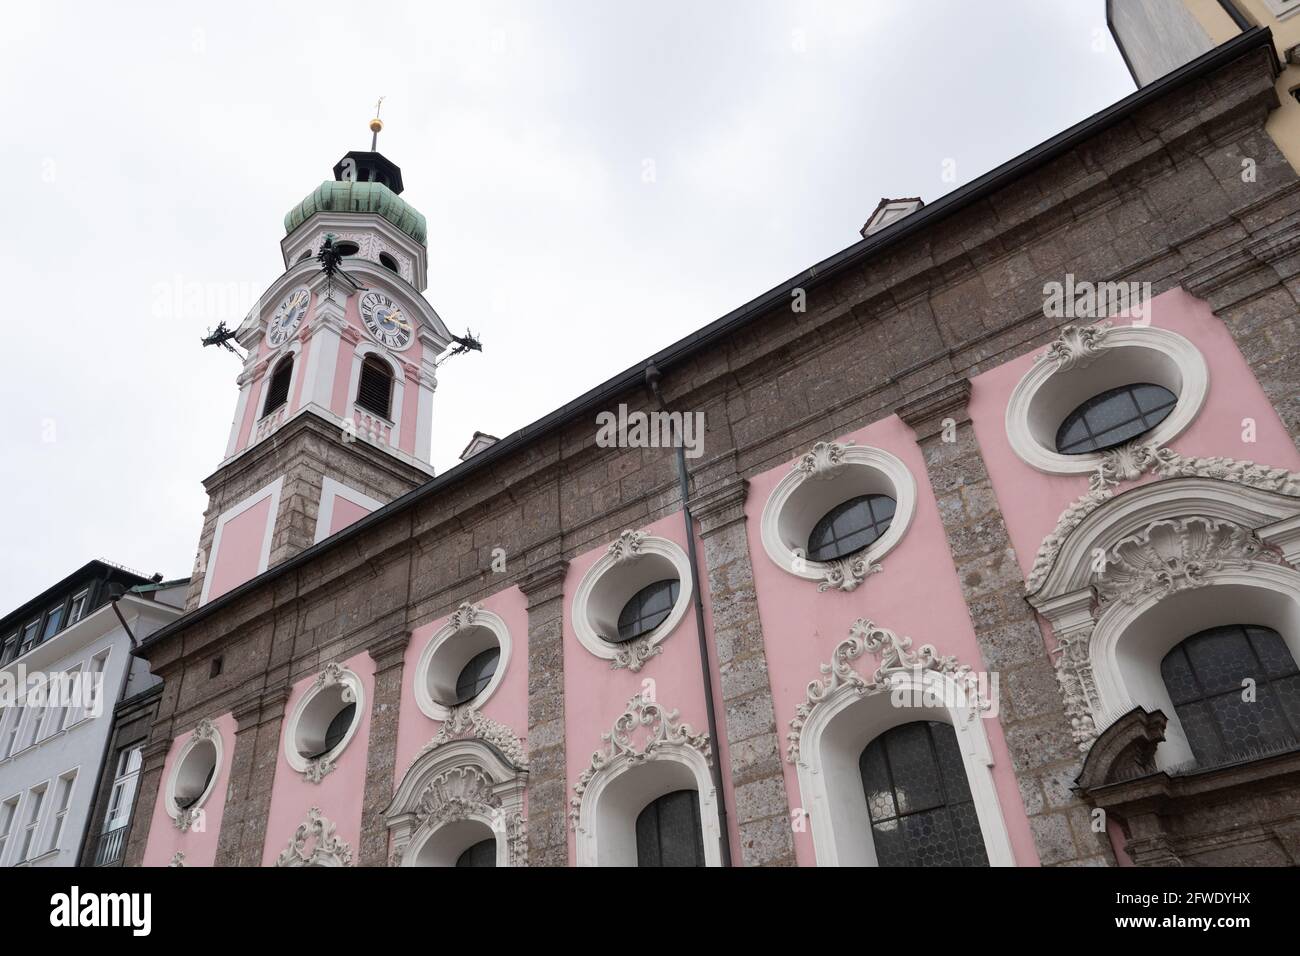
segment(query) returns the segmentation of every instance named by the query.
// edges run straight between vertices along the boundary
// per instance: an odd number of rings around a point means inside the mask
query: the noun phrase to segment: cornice
[[[405,652],[410,643],[411,631],[404,628],[398,631],[391,633],[377,639],[367,646],[368,655],[376,662],[376,673],[390,669],[403,663]]]
[[[737,477],[724,484],[703,492],[688,500],[687,505],[690,515],[699,522],[701,537],[708,537],[736,522],[745,520],[744,504],[747,498],[749,483],[747,479]]]
[[[959,425],[971,421],[968,406],[971,390],[970,379],[962,378],[935,387],[896,406],[895,412],[903,422],[913,428],[919,441],[932,437],[942,431],[944,418],[949,418]]]
[[[555,558],[526,572],[516,582],[519,588],[529,600],[530,608],[554,599],[560,597],[568,566],[568,560],[563,558]]]

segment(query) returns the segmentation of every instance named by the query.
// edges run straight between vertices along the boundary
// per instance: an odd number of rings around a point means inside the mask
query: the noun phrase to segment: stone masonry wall
[[[1042,286],[1069,273],[1094,281],[1151,281],[1158,292],[1180,282],[1206,289],[1226,288],[1241,275],[1253,284],[1241,297],[1217,306],[1289,427],[1297,434],[1294,379],[1287,371],[1295,343],[1288,244],[1300,241],[1300,195],[1294,174],[1262,129],[1277,101],[1266,51],[1261,47],[1209,77],[1191,81],[977,202],[845,271],[808,279],[806,313],[782,304],[685,361],[663,364],[662,392],[670,407],[706,412],[706,458],[693,469],[698,497],[714,489],[713,472],[745,478],[900,409],[910,416],[960,381],[1046,343],[1063,321],[1043,317]],[[222,712],[247,693],[271,695],[324,660],[434,619],[458,605],[519,582],[620,532],[680,510],[672,458],[658,449],[597,448],[593,420],[587,416],[464,471],[468,476],[321,551],[310,563],[251,588],[240,601],[196,618],[145,651],[167,682],[153,734],[157,744],[199,717]],[[1078,806],[1063,794],[1071,763],[1050,664],[1032,616],[1011,598],[1021,584],[969,425],[950,448],[918,432],[987,665],[1008,670],[1008,737],[1044,862],[1099,862],[1107,853],[1077,825]],[[784,862],[787,851],[774,829],[781,808],[769,790],[761,660],[751,653],[756,617],[746,618],[746,566],[725,528],[704,528],[705,556],[716,608],[723,597],[714,648],[724,673],[725,722],[738,744],[730,758],[745,861]],[[530,859],[535,863],[562,863],[564,781],[559,601],[553,583],[530,594]],[[255,768],[243,790],[238,857],[256,831]],[[207,680],[206,664],[218,653],[232,663],[218,680]],[[641,389],[608,400],[648,408]],[[509,555],[506,573],[491,569],[495,547]],[[732,717],[746,706],[756,715],[743,732]],[[156,796],[157,773],[140,794],[144,807]],[[1242,180],[1242,157],[1255,162],[1255,179]]]

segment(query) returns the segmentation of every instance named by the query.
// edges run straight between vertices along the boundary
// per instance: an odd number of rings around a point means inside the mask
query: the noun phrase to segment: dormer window
[[[285,356],[283,360],[277,365],[268,385],[263,412],[264,416],[286,404],[288,398],[293,366],[293,353]]]
[[[382,360],[372,355],[365,358],[361,369],[356,400],[356,405],[386,419],[391,419],[391,400],[393,377],[390,367]]]

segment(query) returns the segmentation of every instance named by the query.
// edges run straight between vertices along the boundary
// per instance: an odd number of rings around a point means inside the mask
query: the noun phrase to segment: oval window
[[[500,647],[492,647],[474,656],[461,671],[456,684],[456,704],[463,704],[477,697],[489,684],[497,668],[500,656]]]
[[[867,548],[889,529],[896,509],[896,499],[884,494],[868,494],[855,497],[834,507],[817,522],[809,536],[807,556],[811,560],[825,562],[845,557]]]
[[[641,589],[625,604],[619,616],[617,643],[630,641],[649,633],[667,619],[677,601],[680,591],[680,582],[676,579],[665,579],[653,583]]]
[[[394,272],[399,272],[398,264],[394,258],[387,253],[382,253],[381,251],[378,258],[381,265]]]
[[[344,257],[355,256],[359,253],[359,245],[351,241],[338,241],[333,244],[334,251],[339,255]]]
[[[1068,415],[1059,427],[1056,437],[1056,449],[1060,454],[1077,455],[1106,450],[1124,444],[1154,428],[1170,415],[1177,403],[1177,396],[1165,387],[1150,383],[1138,383],[1110,389],[1090,398]]]

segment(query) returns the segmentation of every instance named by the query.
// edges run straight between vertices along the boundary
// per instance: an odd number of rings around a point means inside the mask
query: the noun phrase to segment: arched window
[[[455,867],[496,867],[497,847],[495,838],[490,838],[474,844],[461,853],[455,863]]]
[[[868,808],[877,860],[880,866],[988,866],[988,858],[955,733],[949,724],[933,721],[917,721],[899,725],[873,740],[863,751],[858,762]]]
[[[293,367],[294,356],[291,352],[280,361],[273,372],[267,388],[266,397],[263,410],[263,416],[286,404],[288,399]]]
[[[1164,386],[1148,383],[1138,383],[1110,389],[1087,400],[1067,416],[1058,429],[1055,443],[1058,453],[1066,455],[1076,455],[1105,450],[1125,443],[1155,428],[1171,414],[1178,401],[1177,396]]]
[[[1253,625],[1228,625],[1203,630],[1185,639],[1163,658],[1160,673],[1198,765],[1210,765],[1249,754],[1295,746],[1300,725],[1300,670],[1280,634],[1271,628]]]
[[[391,401],[393,374],[390,365],[373,355],[369,355],[364,359],[361,369],[356,400],[357,405],[386,419],[391,418]]]
[[[618,642],[631,641],[654,630],[670,615],[677,601],[680,591],[680,582],[676,579],[667,579],[652,583],[634,594],[621,611],[618,621]]]
[[[695,790],[678,790],[659,797],[642,810],[636,821],[637,866],[642,867],[705,867],[704,849],[698,796]]]
[[[883,494],[868,494],[854,497],[834,507],[817,522],[809,536],[807,557],[812,560],[825,562],[851,555],[868,547],[889,529],[897,505],[893,498]]]
[[[475,699],[490,683],[497,668],[500,656],[500,648],[494,646],[475,655],[465,666],[458,677],[456,687],[456,703],[462,704]]]

